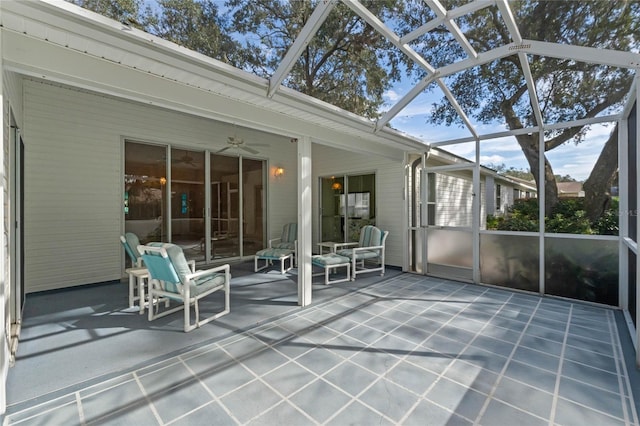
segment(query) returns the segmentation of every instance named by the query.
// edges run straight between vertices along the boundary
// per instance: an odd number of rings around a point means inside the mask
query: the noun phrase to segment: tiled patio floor
[[[577,303],[406,274],[402,274],[334,300],[296,311],[279,319],[123,375],[9,415],[4,423],[26,425],[125,424],[148,425],[232,425],[241,424],[274,425],[356,424],[457,425],[639,425],[613,311]]]

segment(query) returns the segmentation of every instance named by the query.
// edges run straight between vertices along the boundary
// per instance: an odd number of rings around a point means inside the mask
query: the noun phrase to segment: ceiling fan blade
[[[231,147],[225,147],[217,151],[216,152],[216,153],[220,153],[225,151],[229,149]]]
[[[240,146],[238,147],[244,150],[253,154],[259,154],[259,151],[253,149],[246,146]]]

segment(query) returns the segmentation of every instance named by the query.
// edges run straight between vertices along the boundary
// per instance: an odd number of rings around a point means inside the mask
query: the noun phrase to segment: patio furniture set
[[[389,231],[383,231],[372,225],[367,225],[361,228],[359,241],[346,243],[342,242],[324,242],[318,243],[320,253],[312,256],[312,265],[323,269],[326,285],[347,281],[354,280],[358,274],[379,271],[384,275],[385,242]],[[283,274],[293,268],[296,263],[297,255],[297,224],[289,223],[284,226],[281,237],[268,241],[268,248],[258,251],[254,258],[255,266],[253,271],[257,272],[270,266],[275,262],[280,263],[280,272]],[[347,278],[331,279],[331,274],[340,268],[345,268]],[[329,253],[324,253],[324,248],[329,249]],[[259,261],[264,261],[264,264],[259,266]]]
[[[142,245],[135,233],[126,233],[119,238],[131,262],[131,267],[124,270],[129,275],[129,305],[132,309],[138,303],[140,315],[144,313],[148,306],[148,321],[182,310],[184,314],[184,331],[188,332],[230,312],[229,302],[230,296],[230,268],[228,264],[196,272],[194,260],[187,261],[180,246],[169,243],[154,242]],[[325,285],[354,280],[358,274],[379,271],[383,277],[385,269],[385,243],[388,232],[371,225],[362,227],[359,241],[350,243],[324,242],[319,244],[320,254],[312,255],[312,265],[322,269]],[[254,267],[256,273],[278,262],[280,271],[283,275],[297,264],[297,223],[285,224],[281,237],[268,240],[268,247],[257,252],[254,258]],[[200,320],[199,300],[219,290],[224,293],[224,308]],[[331,275],[339,268],[345,268],[346,277],[331,279]],[[194,321],[191,321],[191,306],[195,311]],[[177,306],[170,308],[170,301],[178,302]],[[323,253],[323,248],[330,248],[330,253]],[[160,304],[164,304],[165,309],[159,313]]]
[[[171,314],[180,310],[184,310],[184,331],[188,332],[230,312],[230,268],[227,263],[207,270],[196,271],[194,261],[187,261],[181,247],[175,244],[158,242],[141,245],[137,236],[132,233],[127,233],[120,238],[124,248],[130,259],[132,266],[124,270],[129,276],[129,306],[134,307],[137,300],[142,315],[147,305],[149,321]],[[224,291],[223,308],[205,318],[200,318],[199,300],[217,291]],[[191,321],[191,305],[195,310],[194,322]],[[178,302],[177,306],[170,308],[170,301]],[[158,308],[164,302],[165,308],[161,313]]]

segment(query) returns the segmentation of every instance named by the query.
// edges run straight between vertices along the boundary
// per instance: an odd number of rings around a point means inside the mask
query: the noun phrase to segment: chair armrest
[[[272,243],[277,241],[281,241],[281,237],[277,238],[269,239],[268,242],[268,248],[271,248],[272,247]]]
[[[352,247],[356,248],[359,244],[360,243],[354,242],[350,242],[346,243],[336,243],[334,244],[334,248],[335,250]]]
[[[230,268],[229,264],[225,264],[209,269],[202,270],[189,274],[187,274],[185,278],[188,280],[192,280],[193,279],[198,278],[209,275],[213,275],[215,273],[219,273],[223,270],[226,275],[229,275]]]
[[[382,251],[384,248],[384,246],[369,246],[367,247],[357,247],[353,249],[355,251],[353,252],[361,251],[365,251],[378,250]]]

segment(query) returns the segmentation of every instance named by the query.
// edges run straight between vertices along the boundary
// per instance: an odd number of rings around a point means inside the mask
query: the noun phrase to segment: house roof
[[[566,194],[579,194],[583,189],[583,182],[557,182],[558,193],[561,195]]]
[[[214,119],[293,138],[309,136],[314,142],[361,152],[373,152],[391,158],[401,158],[404,151],[424,151],[430,146],[444,146],[455,143],[493,138],[508,135],[556,129],[568,123],[544,123],[537,100],[537,92],[529,67],[528,55],[540,55],[633,69],[637,71],[640,66],[640,53],[615,51],[586,46],[573,46],[523,38],[508,0],[476,1],[448,11],[436,0],[425,2],[437,16],[401,38],[361,4],[354,1],[343,2],[356,14],[373,27],[426,72],[427,76],[419,82],[378,120],[374,122],[281,85],[305,45],[315,33],[337,1],[318,2],[316,9],[271,78],[264,79],[61,0],[2,1],[3,55],[5,69],[102,93]],[[447,76],[511,55],[519,56],[538,126],[518,130],[484,134],[471,122],[447,86]],[[456,110],[470,133],[470,137],[427,142],[390,128],[387,124],[430,84],[437,84]],[[488,7],[497,8],[512,41],[481,52],[475,51],[455,21],[458,17]],[[465,53],[466,57],[435,68],[407,44],[437,26],[444,26]],[[569,123],[576,125],[619,119],[620,114]]]

